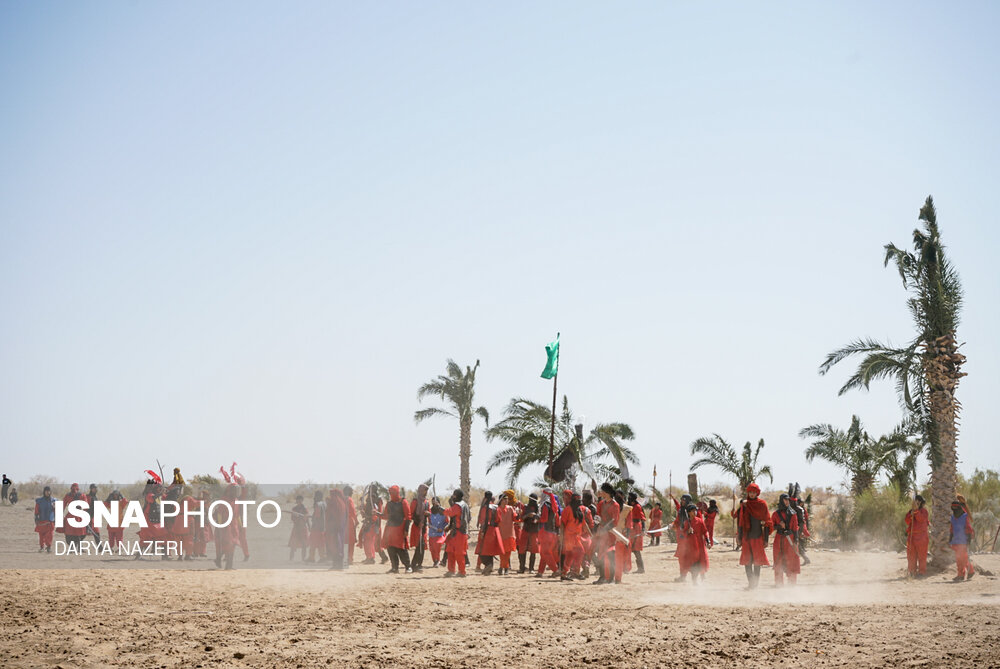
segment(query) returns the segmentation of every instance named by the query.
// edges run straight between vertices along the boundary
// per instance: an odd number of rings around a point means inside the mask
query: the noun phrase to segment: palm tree
[[[470,488],[471,429],[474,417],[478,414],[489,426],[489,414],[485,407],[474,407],[475,381],[476,372],[480,364],[478,359],[473,367],[467,366],[464,373],[458,364],[450,359],[447,361],[446,374],[424,384],[417,391],[418,402],[429,396],[437,397],[450,405],[450,409],[432,407],[415,411],[414,418],[417,424],[432,416],[446,416],[458,419],[460,426],[460,486],[468,500]]]
[[[853,415],[850,426],[846,431],[829,424],[815,424],[802,429],[799,433],[799,437],[816,439],[805,451],[807,461],[811,463],[817,457],[842,467],[850,474],[852,495],[856,497],[874,486],[879,474],[893,466],[898,470],[902,468],[896,455],[912,449],[910,435],[904,426],[897,427],[892,433],[874,439],[869,436],[858,416]]]
[[[757,447],[753,449],[749,440],[744,446],[741,454],[738,454],[735,448],[718,434],[714,434],[710,437],[703,437],[695,440],[690,446],[691,455],[702,455],[691,466],[692,471],[706,465],[714,465],[724,472],[732,475],[737,479],[740,490],[745,490],[746,486],[764,474],[769,477],[769,481],[773,483],[773,475],[769,465],[758,465],[758,456],[765,444],[764,439],[759,440]]]
[[[896,348],[872,339],[858,340],[828,355],[818,371],[823,375],[843,359],[859,355],[864,356],[855,372],[840,389],[840,395],[857,388],[868,389],[872,380],[893,379],[903,407],[919,428],[923,441],[928,447],[931,465],[932,513],[938,512],[941,522],[931,521],[931,548],[933,565],[943,568],[951,560],[947,542],[949,523],[944,519],[956,492],[957,458],[957,416],[961,406],[954,395],[959,382],[965,374],[960,369],[966,357],[959,353],[956,336],[963,296],[959,276],[947,257],[941,240],[932,198],[928,196],[918,216],[924,228],[913,230],[913,252],[905,251],[890,243],[885,246],[884,264],[894,263],[910,296],[907,303],[917,331],[913,340],[904,348]]]
[[[638,457],[622,443],[635,439],[631,426],[621,422],[597,424],[587,435],[577,432],[574,417],[564,396],[562,410],[555,420],[555,443],[559,454],[567,453],[579,470],[585,473],[594,481],[601,479],[628,479],[628,464],[638,464]],[[507,445],[492,456],[487,467],[487,472],[502,466],[507,466],[507,482],[513,487],[519,477],[529,465],[548,463],[552,413],[549,407],[525,398],[515,397],[504,410],[504,418],[486,431],[486,439],[503,441]]]

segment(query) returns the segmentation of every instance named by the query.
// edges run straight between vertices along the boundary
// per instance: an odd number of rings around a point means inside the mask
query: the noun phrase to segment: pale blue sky
[[[960,333],[969,362],[962,387],[961,470],[1000,465],[989,417],[1000,400],[1000,362],[993,344],[1000,330],[997,207],[1000,166],[1000,8],[994,3],[719,4],[689,3],[510,3],[492,7],[453,3],[6,3],[0,7],[0,467],[16,479],[43,472],[74,480],[135,479],[159,457],[193,475],[236,460],[253,480],[416,481],[436,472],[440,483],[457,481],[457,425],[443,421],[414,426],[415,390],[453,358],[464,365],[480,358],[479,397],[496,419],[511,395],[549,401],[552,387],[540,378],[546,341],[563,332],[561,388],[588,421],[623,420],[635,427],[643,482],[653,470],[686,474],[691,440],[716,431],[737,444],[764,437],[777,480],[837,485],[842,473],[825,464],[806,465],[798,429],[813,422],[847,423],[856,412],[878,433],[900,418],[891,386],[837,398],[848,366],[823,379],[815,372],[825,353],[859,335],[903,341],[912,336],[900,281],[881,264],[884,243],[907,244],[925,195],[934,194],[945,241],[966,285],[967,304]],[[475,429],[473,482],[499,487],[503,476],[483,474],[492,450]]]

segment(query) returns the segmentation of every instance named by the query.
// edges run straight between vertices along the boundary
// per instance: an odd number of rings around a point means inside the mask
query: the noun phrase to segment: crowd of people
[[[643,546],[659,546],[663,532],[671,531],[676,542],[677,581],[703,582],[709,570],[709,550],[715,545],[714,528],[720,511],[715,500],[696,501],[689,495],[673,498],[674,514],[670,526],[664,526],[662,504],[652,504],[648,519],[636,492],[626,492],[605,481],[596,492],[543,489],[520,500],[515,490],[506,490],[497,496],[486,490],[476,512],[475,571],[484,575],[528,574],[571,581],[597,577],[593,584],[620,584],[627,573],[644,573]],[[331,569],[344,569],[353,563],[357,548],[365,554],[360,564],[389,563],[389,573],[418,573],[427,568],[445,567],[444,577],[466,577],[474,514],[461,490],[455,490],[444,505],[422,483],[407,501],[397,485],[389,487],[384,500],[372,485],[361,492],[358,506],[351,485],[314,491],[311,509],[300,494],[290,512],[289,560],[328,563]],[[182,547],[177,559],[207,558],[207,545],[214,542],[216,567],[232,570],[237,549],[250,560],[246,529],[236,504],[250,496],[250,487],[234,467],[230,473],[220,468],[226,482],[217,502],[206,489],[193,496],[177,468],[170,486],[152,471],[142,494],[142,510],[147,526],[139,530],[139,542],[173,541]],[[731,512],[736,524],[736,546],[750,589],[758,588],[762,566],[772,566],[776,587],[795,583],[803,565],[808,565],[809,514],[796,485],[781,495],[773,511],[761,497],[758,485],[752,482]],[[925,576],[928,541],[928,515],[923,498],[917,494],[906,517],[908,570],[913,577]],[[950,542],[956,555],[958,581],[973,577],[974,569],[967,553],[973,530],[967,506],[961,496],[952,505]],[[56,510],[49,485],[35,501],[35,526],[41,551],[51,552]],[[92,524],[81,528],[66,526],[58,529],[69,543],[78,545],[89,536],[100,543],[101,531]],[[98,498],[95,484],[84,493],[75,482],[63,498],[64,505],[79,500],[92,509]],[[176,517],[162,518],[162,500],[176,501],[181,511]],[[109,527],[107,540],[113,547],[123,540],[124,529]],[[214,522],[200,521],[189,512],[207,509],[211,505]],[[103,502],[128,502],[117,488]]]

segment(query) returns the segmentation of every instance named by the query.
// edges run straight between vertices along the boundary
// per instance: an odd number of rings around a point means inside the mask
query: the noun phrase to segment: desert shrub
[[[855,545],[864,544],[888,550],[903,550],[906,544],[904,518],[910,504],[908,499],[900,499],[899,491],[895,485],[891,484],[883,487],[870,488],[854,499],[854,507],[850,522],[850,531]]]
[[[976,469],[970,478],[959,477],[958,488],[965,497],[972,519],[975,535],[970,549],[974,551],[990,551],[993,546],[993,538],[1000,523],[1000,475],[997,471]]]

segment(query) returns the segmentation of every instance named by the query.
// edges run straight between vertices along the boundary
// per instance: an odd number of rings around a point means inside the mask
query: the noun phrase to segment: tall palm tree
[[[840,394],[856,388],[867,389],[874,380],[893,379],[903,407],[918,426],[930,455],[932,496],[931,543],[932,563],[941,568],[946,567],[951,558],[947,543],[949,524],[946,518],[956,491],[957,459],[957,416],[961,406],[954,395],[960,380],[966,374],[960,371],[966,357],[959,353],[956,335],[963,297],[961,283],[957,272],[946,256],[941,240],[932,198],[928,196],[918,216],[924,228],[913,230],[913,252],[901,249],[890,243],[885,246],[884,264],[894,263],[899,273],[904,287],[910,294],[907,304],[916,328],[916,336],[906,347],[898,348],[870,339],[858,340],[828,355],[818,371],[824,375],[841,360],[859,355],[863,357],[855,372],[840,389]]]
[[[476,372],[480,364],[478,359],[473,367],[466,366],[465,372],[451,359],[447,360],[446,374],[424,384],[418,389],[417,396],[419,402],[426,397],[438,397],[449,405],[449,409],[432,407],[415,411],[414,418],[417,424],[432,416],[445,416],[458,419],[460,426],[460,486],[468,500],[471,483],[470,478],[471,434],[473,420],[478,414],[489,426],[489,414],[485,407],[474,407],[475,385]]]
[[[716,433],[709,437],[703,437],[695,440],[690,446],[691,455],[702,455],[691,466],[692,471],[706,465],[713,465],[737,479],[740,490],[745,490],[746,486],[761,476],[766,475],[773,484],[773,475],[769,465],[759,465],[758,460],[759,454],[765,444],[764,439],[760,439],[756,448],[752,449],[751,442],[747,441],[743,448],[742,453],[738,453],[732,445]]]
[[[628,464],[638,464],[637,455],[622,443],[635,439],[631,426],[621,422],[597,424],[587,435],[577,435],[576,422],[568,404],[568,400],[564,395],[562,411],[557,415],[555,423],[555,442],[558,453],[568,452],[579,470],[587,474],[592,480],[628,478]],[[492,455],[487,467],[487,472],[506,465],[508,485],[514,486],[518,478],[528,466],[548,462],[552,413],[549,407],[525,398],[515,397],[504,410],[504,418],[486,431],[487,440],[500,440],[508,445]]]
[[[910,435],[904,426],[898,427],[891,433],[875,439],[869,436],[858,416],[853,415],[849,429],[844,430],[829,424],[815,424],[802,429],[799,433],[799,437],[816,439],[805,451],[807,461],[811,463],[817,457],[842,467],[851,476],[851,493],[856,497],[874,486],[879,475],[893,467],[897,470],[901,469],[897,455],[909,451],[912,447]]]

